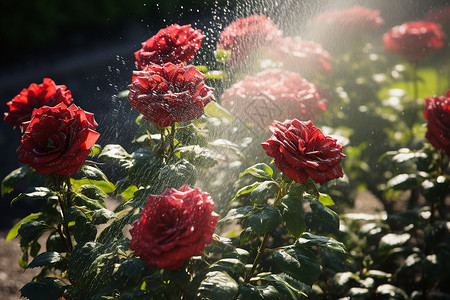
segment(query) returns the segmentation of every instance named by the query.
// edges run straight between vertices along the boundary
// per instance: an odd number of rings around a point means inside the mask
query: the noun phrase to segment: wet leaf
[[[28,264],[27,268],[32,268],[45,266],[53,264],[55,264],[64,260],[65,259],[60,253],[54,252],[45,252],[40,254],[33,259],[33,261]]]
[[[390,299],[408,299],[408,297],[406,293],[400,288],[389,284],[385,284],[378,286],[378,287],[375,292],[378,297],[387,297]]]
[[[329,250],[345,254],[347,254],[346,248],[344,244],[335,240],[335,239],[329,237],[319,236],[312,234],[308,232],[306,232],[302,234],[302,236],[296,241],[295,245],[303,247],[307,247],[318,246],[327,250]]]
[[[7,235],[5,239],[5,243],[10,240],[16,237],[17,237],[19,228],[20,228],[22,224],[28,221],[34,220],[39,218],[41,215],[41,213],[32,213],[15,224],[10,230]]]
[[[323,223],[327,225],[327,230],[328,228],[331,233],[335,234],[339,232],[339,216],[334,211],[323,205],[320,201],[316,200],[311,200],[310,202],[310,206],[313,212]]]
[[[273,170],[266,164],[262,163],[258,163],[248,168],[243,172],[239,174],[239,178],[247,174],[251,174],[251,175],[259,178],[270,179],[271,179],[273,174]]]
[[[248,218],[250,225],[253,231],[257,233],[263,233],[268,232],[275,229],[280,224],[281,220],[280,214],[278,209],[272,206],[267,206],[262,209],[250,215]]]
[[[239,285],[239,292],[241,296],[242,294],[242,299],[257,300],[276,300],[280,299],[280,295],[279,293],[273,286],[269,285],[258,286],[254,286],[248,283],[244,284]]]
[[[25,179],[32,170],[31,166],[25,165],[23,166],[18,168],[13,171],[6,176],[3,180],[1,186],[1,193],[2,197],[7,194],[13,191],[18,183]]]
[[[296,247],[291,246],[284,249],[278,250],[273,253],[273,263],[282,271],[293,277],[295,279],[305,283],[311,285],[317,280],[321,272],[320,265],[317,260],[315,256],[308,250],[304,249],[300,249]]]
[[[411,235],[408,233],[398,234],[390,233],[385,235],[381,238],[381,239],[378,246],[378,250],[380,255],[386,255],[392,249],[403,245],[410,239]]]
[[[306,226],[302,215],[303,213],[302,202],[298,199],[288,194],[282,198],[282,201],[280,205],[283,221],[286,227],[290,234],[296,238],[299,238],[302,233],[306,230]]]
[[[238,191],[235,196],[231,201],[233,201],[239,197],[243,195],[247,194],[251,192],[263,182],[256,182],[250,185],[245,186],[238,190]]]
[[[46,277],[42,280],[38,282],[33,281],[26,284],[20,289],[21,297],[27,298],[31,300],[57,300],[63,295],[64,289],[61,282],[55,278]]]
[[[387,181],[386,186],[387,188],[391,188],[397,190],[406,190],[411,189],[417,187],[418,183],[417,177],[416,174],[400,174],[396,176]]]
[[[250,200],[253,204],[258,205],[262,205],[267,204],[267,200],[272,197],[272,199],[275,195],[276,191],[276,186],[274,182],[272,181],[265,181],[263,182],[262,182],[253,189],[250,193]]]
[[[237,219],[241,219],[245,217],[248,217],[253,210],[254,210],[253,206],[243,206],[245,207],[240,207],[231,209],[224,218],[221,219],[220,222],[221,223],[228,221]]]
[[[201,283],[198,289],[198,293],[202,296],[210,299],[221,300],[230,300],[234,299],[238,293],[238,285],[235,280],[229,276],[226,272],[217,271],[207,272],[205,279]]]

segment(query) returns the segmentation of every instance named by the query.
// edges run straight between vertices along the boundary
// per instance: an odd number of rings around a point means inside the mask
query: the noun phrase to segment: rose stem
[[[162,156],[165,157],[164,144],[164,140],[165,128],[163,127],[159,127],[160,131],[160,145],[157,153]]]
[[[263,256],[264,252],[263,250],[265,246],[265,244],[267,240],[269,235],[268,232],[266,232],[260,246],[259,246],[257,251],[257,255],[253,263],[252,268],[246,275],[245,280],[245,282],[249,282],[252,276],[260,262]]]
[[[252,268],[246,275],[245,280],[245,282],[249,282],[257,267],[262,259],[263,256],[265,252],[264,253],[264,248],[267,240],[269,236],[269,232],[265,232],[263,239],[257,251],[257,255],[253,263]],[[279,186],[279,190],[273,206],[277,207],[282,197],[284,197],[286,193],[286,185],[284,179],[279,185],[277,184]]]
[[[73,251],[73,247],[69,230],[67,221],[66,208],[71,206],[70,202],[71,192],[71,186],[70,179],[68,176],[64,176],[63,179],[65,182],[66,186],[66,190],[63,194],[62,200],[60,195],[59,197],[58,195],[59,202],[63,216],[63,223],[64,231],[69,248],[69,252]],[[59,186],[62,187],[62,185]]]
[[[175,122],[171,123],[171,131],[169,137],[169,152],[168,154],[166,163],[168,163],[172,156],[173,156],[174,150],[175,130],[176,132]]]

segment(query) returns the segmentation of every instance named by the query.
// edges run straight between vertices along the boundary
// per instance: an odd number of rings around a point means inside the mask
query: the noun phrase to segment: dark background
[[[338,7],[348,7],[356,4],[380,10],[385,22],[383,30],[410,20],[419,19],[432,7],[450,4],[449,0],[423,1],[404,0],[390,1],[368,1],[280,0],[275,4],[274,0],[223,1],[153,0],[82,0],[72,1],[35,0],[31,1],[0,1],[0,40],[2,52],[0,59],[0,90],[1,112],[8,111],[7,102],[32,83],[41,83],[44,77],[52,78],[58,84],[64,84],[72,93],[75,103],[82,108],[94,113],[99,126],[97,130],[102,134],[98,144],[116,143],[127,144],[133,131],[135,112],[131,111],[128,101],[116,98],[117,93],[127,88],[134,68],[134,51],[140,49],[142,43],[162,28],[174,23],[191,25],[201,30],[206,37],[196,59],[200,63],[205,63],[211,58],[217,38],[222,28],[238,17],[256,13],[268,14],[284,31],[286,35],[300,34],[310,18],[321,11]],[[0,122],[0,178],[4,178],[9,172],[20,166],[15,152],[20,142],[21,135],[18,129],[14,130],[4,122]],[[0,199],[0,228],[9,228],[15,220],[38,208],[34,203],[22,200],[10,207],[9,203],[15,193]]]

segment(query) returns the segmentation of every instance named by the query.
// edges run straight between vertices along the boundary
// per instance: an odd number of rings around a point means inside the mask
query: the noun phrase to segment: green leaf
[[[131,183],[132,184],[138,187],[152,185],[157,181],[160,170],[164,167],[164,162],[162,157],[153,155],[151,151],[144,149],[140,148],[133,153],[133,159],[128,171],[128,177]]]
[[[378,286],[375,293],[377,297],[386,297],[389,299],[408,299],[408,297],[406,293],[400,288],[389,284],[384,284],[379,286]]]
[[[7,194],[13,191],[18,183],[19,183],[29,174],[32,169],[30,166],[26,165],[23,166],[18,168],[13,171],[4,178],[1,185],[1,193],[2,197]]]
[[[196,169],[191,163],[183,159],[172,165],[167,165],[162,168],[159,175],[159,182],[163,188],[162,192],[166,188],[171,187],[177,189],[186,184],[190,186],[194,186],[196,179]]]
[[[387,181],[386,186],[387,188],[391,188],[397,190],[408,190],[417,187],[418,185],[417,175],[415,174],[400,174],[396,176]]]
[[[319,193],[319,200],[322,204],[326,206],[330,206],[335,205],[334,201],[332,199],[329,195],[321,193]]]
[[[286,273],[296,279],[309,285],[315,283],[319,276],[321,271],[320,266],[315,256],[308,250],[304,249],[300,249],[296,247],[291,246],[280,250],[275,251],[272,256],[273,262],[280,270]]]
[[[52,230],[53,229],[49,226],[43,221],[30,220],[30,221],[23,222],[18,230],[18,234],[21,236],[22,240],[24,243],[28,243],[40,237],[42,233],[48,230]]]
[[[254,232],[259,233],[264,233],[273,230],[278,227],[281,221],[280,213],[278,209],[272,206],[267,206],[262,209],[248,216],[249,223]]]
[[[245,264],[246,263],[247,263],[250,257],[250,253],[247,250],[239,248],[235,248],[235,251],[228,253],[226,253],[222,254],[222,257],[225,258],[234,258],[238,259]]]
[[[290,234],[296,238],[299,238],[302,233],[306,230],[305,222],[302,216],[303,212],[302,203],[298,198],[294,197],[290,194],[288,194],[283,197],[280,205],[283,221],[286,227]]]
[[[248,168],[243,172],[239,174],[239,178],[247,174],[251,174],[253,176],[260,178],[268,179],[272,179],[273,171],[267,164],[263,163],[258,163]]]
[[[103,253],[103,248],[99,243],[89,242],[81,246],[80,244],[76,245],[72,254],[69,261],[67,270],[70,282],[75,285],[82,289],[87,287],[95,276],[95,269],[91,268],[91,266],[96,259]]]
[[[208,272],[213,271],[223,271],[227,273],[231,276],[236,280],[239,280],[239,277],[244,270],[245,270],[245,266],[244,263],[239,260],[235,258],[223,258],[214,263],[209,266],[208,271]]]
[[[70,229],[74,237],[75,241],[79,244],[84,244],[88,242],[94,241],[97,234],[97,229],[88,219],[84,217],[78,216],[75,220],[75,225],[70,227]]]
[[[352,299],[370,299],[370,296],[369,289],[365,288],[351,287],[347,293],[347,296],[349,296],[351,300]]]
[[[311,287],[301,282],[296,280],[285,274],[271,274],[264,276],[257,275],[261,277],[261,279],[269,282],[281,293],[285,295],[290,296],[290,299],[296,300],[298,299],[302,299],[307,296],[307,294],[311,293]]]
[[[125,202],[131,200],[133,198],[134,194],[138,189],[135,185],[132,185],[124,190],[120,195]]]
[[[31,188],[31,192],[22,193],[20,194],[12,200],[11,201],[11,206],[17,201],[23,198],[28,198],[34,200],[38,200],[45,199],[55,194],[47,188],[43,187],[33,187],[35,188]]]
[[[108,181],[100,181],[88,179],[83,179],[77,180],[71,179],[72,190],[76,190],[83,185],[88,185],[95,186],[100,189],[105,193],[109,193],[114,192],[115,188],[114,184]]]
[[[209,168],[213,167],[217,163],[219,159],[224,159],[223,156],[206,148],[201,147],[197,145],[190,145],[178,148],[177,147],[176,153],[178,153],[180,157],[187,160],[193,164],[194,166],[198,166],[204,168]]]
[[[256,239],[256,238],[260,235],[253,231],[251,227],[247,227],[249,228],[246,228],[241,232],[239,237],[240,241],[240,245],[244,245]]]
[[[240,207],[231,209],[227,214],[225,217],[220,220],[220,223],[223,223],[227,221],[231,221],[232,220],[245,218],[249,216],[251,212],[255,211],[254,210],[253,206],[243,206],[245,207]]]
[[[206,71],[205,75],[207,79],[224,79],[225,77],[225,73],[223,71],[217,70],[212,70],[207,72]],[[212,103],[214,102],[209,102]]]
[[[75,196],[73,200],[73,204],[80,207],[86,206],[89,209],[94,210],[101,209],[106,207],[104,201],[100,201],[95,199],[92,199],[84,195],[79,193],[75,193]]]
[[[306,232],[296,241],[295,245],[297,246],[309,248],[314,246],[318,246],[325,249],[345,254],[347,254],[347,252],[344,244],[335,240],[335,239],[329,237],[319,236],[313,234],[308,232]]]
[[[115,161],[120,162],[128,161],[130,160],[132,156],[120,145],[116,144],[109,144],[104,147],[99,156],[100,159]]]
[[[234,299],[238,293],[238,285],[234,279],[229,276],[226,272],[217,271],[207,272],[205,279],[201,283],[198,289],[198,293],[202,296],[210,299],[221,300],[230,300]]]
[[[60,253],[54,252],[45,252],[40,254],[33,259],[33,261],[28,264],[27,268],[32,268],[45,266],[53,264],[55,264],[64,260],[65,259]]]
[[[92,223],[95,225],[104,224],[111,220],[111,219],[115,219],[117,218],[114,212],[111,211],[105,208],[99,208],[101,209],[96,209],[92,216]]]
[[[95,185],[88,184],[84,184],[77,188],[78,192],[90,198],[91,199],[98,200],[102,205],[103,207],[104,201],[108,196],[104,191],[97,186]]]
[[[231,55],[231,51],[229,50],[218,49],[215,51],[214,52],[216,60],[220,63],[225,63]]]
[[[338,233],[339,231],[339,217],[337,213],[325,206],[319,201],[315,200],[311,200],[310,202],[310,206],[314,214],[324,223],[329,226],[327,228],[334,233]]]
[[[241,284],[239,287],[239,292],[242,296],[242,299],[257,300],[276,300],[280,299],[280,295],[279,293],[273,286],[269,285],[258,286],[254,286],[248,283],[244,283],[246,284]]]
[[[395,273],[395,277],[397,278],[401,278],[401,277],[406,275],[416,268],[420,265],[422,261],[422,257],[419,254],[415,253],[411,253],[405,260],[397,269]]]
[[[12,227],[8,233],[5,239],[5,243],[10,240],[16,237],[17,237],[19,228],[20,228],[22,224],[29,221],[34,220],[40,217],[41,215],[41,213],[33,213],[29,215],[21,220]]]
[[[262,182],[257,186],[250,192],[250,200],[253,204],[258,205],[263,205],[267,204],[267,200],[271,197],[275,196],[276,191],[275,187],[276,187],[275,183],[272,181],[265,181],[263,182]]]
[[[55,278],[47,277],[42,280],[38,282],[33,281],[26,284],[20,289],[21,297],[27,298],[31,300],[57,300],[63,295],[64,289],[60,281]]]
[[[101,181],[108,181],[107,177],[106,176],[101,170],[94,166],[88,165],[84,165],[79,171],[72,176],[72,178],[77,179],[83,179],[83,178],[92,180]]]
[[[234,118],[228,110],[227,110],[222,106],[216,102],[215,101],[211,101],[205,106],[204,111],[207,114],[214,117],[219,118],[219,119],[224,118],[232,122]]]
[[[412,236],[408,233],[398,234],[390,233],[385,235],[381,238],[381,239],[378,246],[378,251],[380,255],[384,255],[388,254],[391,249],[404,245],[411,237]]]
[[[256,182],[250,185],[245,186],[238,190],[238,191],[235,196],[231,201],[233,201],[239,197],[243,195],[247,194],[251,192],[263,182]]]

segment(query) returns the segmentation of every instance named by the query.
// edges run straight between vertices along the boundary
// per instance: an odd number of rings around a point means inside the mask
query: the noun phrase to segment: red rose
[[[310,177],[316,182],[322,184],[339,177],[343,176],[342,168],[340,164],[341,160],[345,156],[342,152],[343,145],[337,144],[336,139],[325,135],[309,121],[303,122],[295,119],[282,122],[274,121],[268,128],[273,134],[271,138],[265,142],[261,144],[266,154],[275,159],[276,166],[285,174],[296,182],[303,183]]]
[[[198,118],[203,114],[205,105],[210,102],[215,100],[212,88],[205,85],[205,76],[193,66],[176,65],[168,63],[163,65],[158,65],[154,64],[141,71],[135,71],[133,74],[133,83],[129,85],[130,90],[129,97],[130,104],[143,114],[145,119],[164,127],[168,126],[174,122],[183,122]]]
[[[450,157],[450,90],[448,90],[445,96],[439,96],[429,97],[425,98],[425,109],[423,115],[426,120],[428,120],[427,127],[428,130],[425,136],[428,140],[435,148],[444,151]]]
[[[41,174],[47,174],[51,173],[61,175],[70,175],[76,173],[84,162],[86,157],[90,152],[90,148],[94,145],[100,135],[93,130],[98,126],[94,119],[94,115],[79,108],[73,104],[68,108],[63,102],[53,107],[44,106],[34,110],[32,118],[30,122],[24,124],[25,131],[22,137],[21,144],[17,150],[19,161],[29,165]]]
[[[147,265],[170,270],[175,270],[181,267],[187,259],[193,256],[200,255],[206,245],[212,241],[212,235],[216,226],[219,215],[213,211],[214,203],[209,194],[192,188],[185,184],[179,191],[169,187],[160,195],[150,195],[139,219],[134,223],[130,233],[132,237],[129,247],[135,251],[135,255],[145,261]]]
[[[136,64],[140,69],[144,69],[147,66],[153,63],[158,64],[162,64],[170,62],[176,64],[185,63],[193,58],[201,46],[202,41],[204,37],[199,30],[195,30],[189,25],[181,26],[177,24],[174,24],[162,30],[142,44],[142,48],[138,51],[135,52]]]
[[[335,10],[322,13],[318,15],[314,18],[314,25],[319,28],[322,32],[326,32],[334,34],[341,33],[339,34],[354,35],[362,35],[374,30],[383,24],[383,20],[380,16],[380,12],[378,10],[374,10],[357,5],[353,7],[340,10]]]
[[[292,70],[297,71],[303,75],[307,72],[316,71],[322,73],[329,73],[332,69],[331,62],[332,58],[330,54],[323,48],[321,44],[311,41],[306,41],[296,37],[287,37],[279,40],[277,47],[272,47],[268,48],[269,55],[276,60],[284,62],[284,66]]]
[[[312,119],[319,113],[326,109],[325,101],[320,97],[316,86],[305,79],[296,73],[283,70],[271,69],[259,73],[254,76],[247,76],[225,91],[221,98],[223,106],[236,116],[244,120],[249,121],[261,128],[265,128],[272,123],[274,119],[289,119],[296,118],[304,120]]]
[[[29,86],[28,89],[24,89],[15,97],[6,104],[10,107],[10,112],[5,114],[4,120],[12,126],[21,126],[25,122],[30,121],[32,113],[35,108],[39,108],[45,105],[48,106],[54,106],[60,103],[68,105],[73,102],[70,90],[66,90],[66,85],[56,85],[54,81],[48,78],[44,78],[43,83],[38,85],[34,83]]]
[[[432,22],[418,21],[408,22],[398,26],[396,26],[383,35],[384,47],[386,51],[393,52],[405,56],[408,61],[415,63],[419,61],[424,57],[433,52],[443,47],[444,34],[441,29],[440,25]]]
[[[282,36],[282,32],[278,28],[273,21],[262,15],[252,15],[245,18],[241,18],[228,25],[220,34],[220,40],[217,46],[218,49],[231,51],[231,55],[227,63],[232,65],[236,65],[245,61],[248,55],[254,52],[259,48],[275,42]]]

